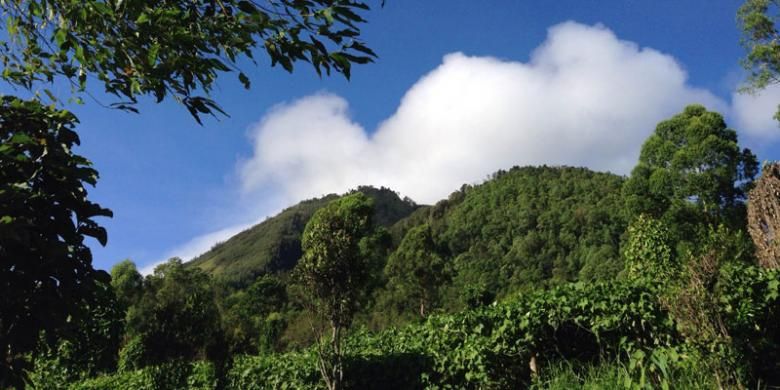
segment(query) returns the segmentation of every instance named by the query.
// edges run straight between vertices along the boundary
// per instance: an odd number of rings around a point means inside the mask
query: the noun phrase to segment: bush
[[[207,390],[216,389],[217,379],[214,365],[208,362],[197,362],[191,363],[176,362],[153,366],[149,366],[142,369],[133,371],[119,372],[112,375],[102,376],[71,385],[70,390],[173,390],[188,389]]]

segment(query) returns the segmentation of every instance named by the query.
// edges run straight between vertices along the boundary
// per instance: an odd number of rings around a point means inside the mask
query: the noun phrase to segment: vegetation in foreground
[[[219,245],[192,264],[173,259],[143,278],[129,260],[117,265],[95,301],[81,306],[86,315],[69,320],[60,334],[40,334],[32,352],[17,357],[29,363],[25,378],[33,388],[113,389],[118,388],[224,388],[552,388],[561,387],[624,388],[752,388],[778,384],[780,272],[763,258],[772,251],[757,252],[747,228],[748,207],[772,207],[765,183],[777,179],[771,164],[755,186],[756,162],[750,151],[739,149],[735,135],[717,114],[694,105],[660,125],[645,144],[637,167],[629,178],[566,167],[515,168],[497,173],[482,185],[465,186],[434,206],[418,206],[386,189],[362,188],[349,194],[305,202]],[[251,256],[250,232],[286,232],[266,236],[265,248],[295,248],[270,252],[262,261],[239,265]],[[244,269],[240,278],[229,278],[230,269]],[[751,237],[774,244],[759,232]]]

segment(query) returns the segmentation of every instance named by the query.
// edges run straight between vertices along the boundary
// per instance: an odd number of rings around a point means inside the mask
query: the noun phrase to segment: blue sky
[[[208,119],[199,127],[183,107],[171,101],[158,104],[143,102],[139,115],[104,109],[88,99],[83,106],[69,107],[80,117],[81,154],[91,159],[102,176],[97,187],[89,192],[92,199],[113,210],[116,217],[101,221],[110,233],[106,248],[92,243],[96,267],[106,269],[127,257],[143,268],[177,254],[187,259],[217,242],[299,200],[329,192],[342,192],[359,184],[387,185],[423,203],[444,197],[465,182],[477,182],[496,169],[519,164],[574,164],[626,174],[636,158],[638,149],[657,121],[682,110],[685,104],[699,102],[724,113],[730,125],[739,131],[741,139],[763,159],[780,159],[771,108],[780,92],[773,90],[758,98],[733,96],[742,75],[738,62],[743,54],[734,15],[741,1],[712,0],[444,1],[387,0],[387,4],[368,13],[363,37],[380,56],[376,63],[356,67],[349,83],[339,75],[321,79],[303,63],[291,74],[269,66],[265,58],[245,69],[252,79],[252,90],[243,90],[234,75],[224,74],[213,97],[229,112],[230,118]]]

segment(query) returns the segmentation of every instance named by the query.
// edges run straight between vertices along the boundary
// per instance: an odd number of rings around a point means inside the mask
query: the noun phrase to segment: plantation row
[[[623,382],[635,388],[664,387],[695,371],[709,369],[717,375],[703,379],[713,382],[696,384],[706,388],[722,384],[748,384],[777,375],[776,356],[780,339],[780,272],[735,263],[722,266],[712,287],[718,311],[703,314],[725,325],[728,339],[712,338],[703,344],[700,335],[684,331],[691,318],[675,318],[674,300],[681,297],[668,294],[669,284],[642,278],[593,284],[573,283],[547,290],[520,295],[508,301],[454,315],[432,316],[422,323],[376,333],[357,331],[346,340],[345,387],[398,389],[513,388],[532,386],[535,376],[544,375],[546,368],[564,360],[582,365],[624,362]],[[222,375],[211,363],[170,364],[96,378],[72,385],[69,389],[212,389],[222,384],[226,389],[269,389],[325,388],[317,370],[317,350],[311,348],[288,353],[237,357]]]

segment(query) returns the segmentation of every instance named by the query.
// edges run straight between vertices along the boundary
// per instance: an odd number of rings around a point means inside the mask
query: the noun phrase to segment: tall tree
[[[316,212],[306,226],[302,239],[304,255],[296,267],[295,271],[300,282],[304,287],[310,309],[321,316],[330,324],[331,330],[329,350],[325,350],[322,345],[323,337],[317,337],[320,355],[319,366],[322,376],[330,390],[342,389],[344,377],[342,343],[345,331],[349,327],[362,299],[365,295],[364,289],[369,279],[370,260],[372,250],[368,244],[373,228],[372,218],[373,212],[373,203],[370,197],[358,192],[335,200]]]
[[[34,101],[22,101],[12,97],[2,97],[0,101],[0,387],[21,386],[22,372],[27,366],[25,355],[35,349],[41,330],[52,334],[83,313],[79,307],[92,300],[99,283],[109,284],[108,273],[93,269],[91,252],[85,241],[86,236],[94,238],[103,246],[106,242],[106,232],[94,219],[101,216],[112,216],[111,212],[88,200],[86,186],[96,184],[97,174],[89,161],[73,152],[72,148],[79,144],[79,138],[73,130],[77,120],[71,113],[44,106]]]
[[[436,297],[439,287],[448,280],[448,269],[446,261],[437,253],[430,226],[426,223],[409,230],[401,242],[397,250],[392,254],[387,263],[385,270],[391,288],[400,290],[407,296],[417,301],[420,316],[425,317]]]
[[[199,122],[199,114],[212,114],[223,110],[208,97],[219,72],[235,72],[245,87],[250,87],[249,77],[239,68],[242,56],[254,62],[254,52],[262,48],[270,58],[272,66],[278,64],[290,72],[296,62],[308,62],[318,74],[333,70],[349,78],[352,64],[368,63],[375,58],[374,52],[359,40],[361,23],[366,22],[360,14],[370,8],[366,2],[355,0],[194,0],[123,1],[119,0],[11,0],[0,2],[6,29],[0,42],[0,60],[4,65],[2,79],[31,90],[40,82],[49,83],[63,76],[77,93],[84,92],[91,75],[119,100],[112,105],[118,108],[134,110],[139,96],[152,95],[158,102],[170,96],[183,104]]]
[[[690,105],[681,113],[658,124],[655,131],[643,144],[639,161],[623,188],[629,212],[633,217],[645,213],[652,217],[660,219],[670,230],[674,241],[692,238],[699,226],[707,225],[714,226],[723,223],[733,227],[744,228],[745,214],[744,201],[758,167],[756,158],[749,149],[739,149],[736,132],[728,128],[720,114],[708,111],[700,105]]]

